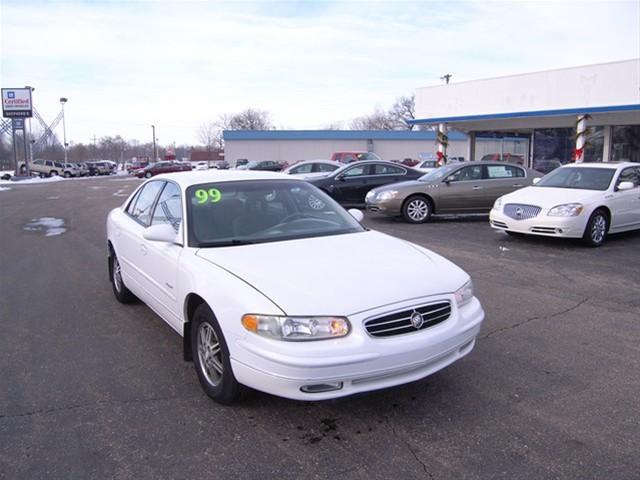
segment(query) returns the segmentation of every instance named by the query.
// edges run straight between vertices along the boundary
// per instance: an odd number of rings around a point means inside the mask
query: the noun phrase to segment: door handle
[[[473,190],[479,190],[483,188],[482,186],[473,186],[473,188],[472,186]]]
[[[140,247],[140,251],[142,255],[146,255],[147,253],[147,249],[145,245],[143,244],[141,244]]]

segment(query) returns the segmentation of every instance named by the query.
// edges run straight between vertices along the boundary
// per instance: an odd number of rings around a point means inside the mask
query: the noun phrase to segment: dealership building
[[[494,138],[499,147],[494,153],[495,158],[519,158],[527,165],[542,171],[548,171],[562,164],[574,161],[600,162],[615,161],[629,161],[640,162],[640,59],[531,73],[418,88],[416,92],[416,119],[412,124],[433,126],[441,132],[439,150],[450,157],[445,135],[451,136],[452,131],[465,133],[468,137],[465,157],[471,161],[486,158],[488,152],[482,146],[487,138]]]
[[[640,161],[640,58],[601,64],[423,87],[416,90],[416,119],[410,123],[423,128],[410,131],[288,130],[253,131],[224,131],[225,159],[233,166],[238,159],[284,161],[290,163],[301,160],[330,158],[334,151],[370,151],[387,160],[417,159],[430,156],[447,158],[462,157],[466,160],[500,159],[526,165],[545,172],[572,161]]]

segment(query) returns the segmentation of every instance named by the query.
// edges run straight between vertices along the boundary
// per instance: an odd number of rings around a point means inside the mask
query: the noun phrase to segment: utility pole
[[[68,163],[68,153],[67,148],[68,146],[66,138],[66,127],[64,111],[64,106],[68,99],[64,97],[60,97],[60,102],[62,106],[62,114],[63,130],[63,134],[64,156],[64,160],[65,164]]]
[[[157,149],[156,142],[155,125],[151,125],[152,129],[153,137],[153,151],[154,155],[153,162],[151,163],[155,163],[157,160]]]

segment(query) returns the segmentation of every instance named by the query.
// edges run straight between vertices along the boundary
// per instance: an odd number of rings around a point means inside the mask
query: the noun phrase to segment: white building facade
[[[451,136],[451,130],[468,134],[466,158],[472,160],[487,158],[520,159],[527,165],[542,171],[548,171],[562,164],[574,161],[640,161],[640,59],[622,61],[480,80],[425,87],[416,89],[416,120],[411,123],[437,126],[439,130]],[[487,138],[495,139],[493,145],[478,141]]]

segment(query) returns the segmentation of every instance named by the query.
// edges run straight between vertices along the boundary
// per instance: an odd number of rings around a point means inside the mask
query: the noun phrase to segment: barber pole
[[[576,146],[574,152],[574,161],[577,163],[582,163],[584,160],[584,150],[586,142],[586,138],[587,130],[586,122],[590,117],[589,115],[585,114],[579,116],[576,125]]]
[[[437,161],[440,167],[441,166],[447,163],[447,147],[448,143],[447,128],[447,124],[443,123],[438,124],[438,129],[436,141],[437,145]]]

